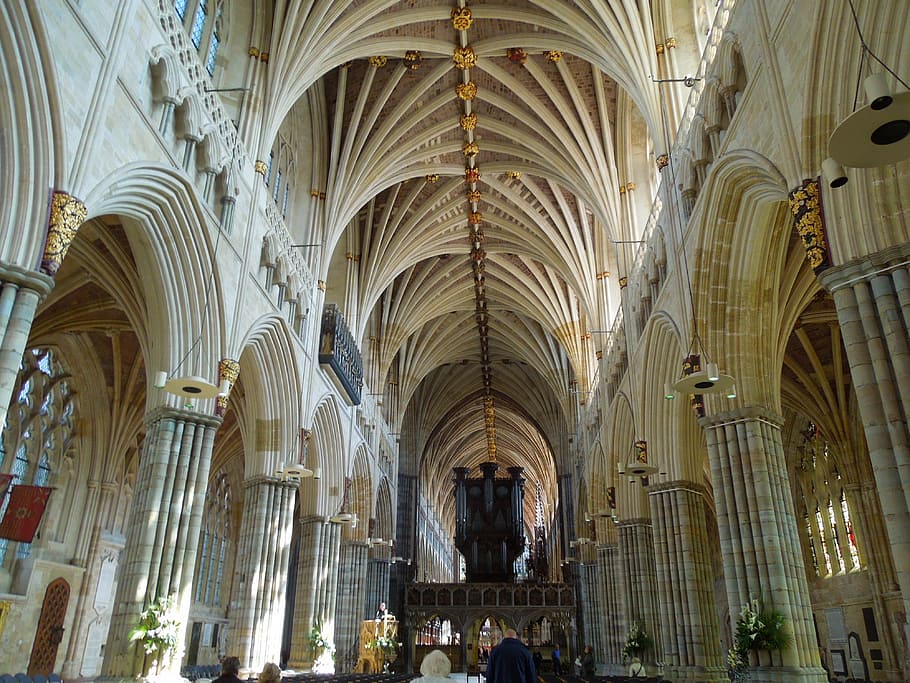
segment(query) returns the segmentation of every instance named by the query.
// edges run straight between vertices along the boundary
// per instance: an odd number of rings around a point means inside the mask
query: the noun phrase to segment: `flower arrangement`
[[[320,651],[327,652],[334,652],[334,644],[323,634],[321,624],[317,618],[313,623],[309,638],[309,644],[315,659]]]
[[[653,640],[649,634],[644,630],[640,623],[634,622],[631,627],[623,651],[625,657],[630,659],[639,655],[653,645]]]
[[[180,631],[180,622],[170,614],[175,600],[174,596],[158,597],[141,612],[138,625],[129,634],[129,641],[142,643],[145,654],[152,656],[152,662],[157,665],[176,650],[179,641]]]
[[[378,636],[367,643],[365,647],[368,649],[379,649],[385,654],[395,654],[402,644],[387,636]]]
[[[727,662],[735,681],[743,679],[749,664],[749,651],[758,650],[784,650],[792,644],[792,634],[786,629],[784,615],[772,608],[763,608],[758,599],[752,599],[749,603],[743,606],[737,619],[733,648],[728,651]]]

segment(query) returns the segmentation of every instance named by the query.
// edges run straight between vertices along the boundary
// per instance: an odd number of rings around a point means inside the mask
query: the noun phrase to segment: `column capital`
[[[876,275],[910,265],[910,243],[896,245],[841,265],[831,267],[818,276],[819,281],[828,291],[832,292],[858,282],[869,280]]]
[[[279,488],[294,489],[300,484],[294,481],[285,480],[281,478],[264,474],[256,474],[244,479],[242,486],[247,489],[262,485],[271,485]]]
[[[218,427],[222,424],[223,419],[215,415],[210,415],[188,410],[174,408],[170,406],[158,406],[147,413],[144,419],[146,425],[148,426],[162,419],[169,419],[189,421],[199,425]]]
[[[754,421],[764,421],[779,429],[784,425],[784,418],[765,407],[757,406],[749,406],[699,418],[698,422],[704,430],[715,429],[736,423]]]
[[[688,480],[674,480],[676,481],[665,482],[649,485],[648,492],[649,496],[673,491],[682,490],[704,496],[708,493],[704,485]]]
[[[0,263],[0,280],[7,282],[11,282],[21,287],[27,288],[36,291],[42,300],[52,289],[55,282],[54,278],[42,272],[27,270],[19,266],[12,264],[4,264]]]

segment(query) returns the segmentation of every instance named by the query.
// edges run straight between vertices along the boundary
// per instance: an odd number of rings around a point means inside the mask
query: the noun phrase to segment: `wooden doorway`
[[[59,645],[62,640],[64,631],[64,622],[69,599],[70,587],[66,580],[62,578],[58,578],[48,585],[43,602],[27,672],[29,676],[41,675],[46,676],[50,675],[53,671]]]

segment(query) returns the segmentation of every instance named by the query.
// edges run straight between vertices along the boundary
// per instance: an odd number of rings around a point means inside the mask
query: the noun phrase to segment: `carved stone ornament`
[[[267,166],[266,162],[260,160],[256,160],[254,164],[254,171],[258,174],[265,178],[267,171]]]
[[[475,142],[471,142],[463,144],[463,152],[466,157],[470,157],[474,156],[479,153],[479,145]]]
[[[481,176],[479,169],[480,168],[474,167],[465,169],[465,183],[473,183],[478,181]]]
[[[465,114],[460,117],[460,124],[461,128],[467,131],[471,131],[475,129],[477,124],[478,117],[474,112],[470,114]]]
[[[74,237],[85,220],[87,213],[86,205],[80,200],[62,191],[54,191],[52,195],[46,240],[40,270],[46,274],[52,276],[56,274]]]
[[[472,11],[466,7],[457,7],[452,10],[451,16],[452,18],[452,24],[455,29],[460,31],[470,29],[473,22]]]
[[[426,182],[431,183],[436,183],[439,179],[439,175],[437,174],[427,174],[425,177]]]
[[[628,283],[628,278],[625,276],[623,276],[619,278],[619,285],[621,289],[626,287]]]
[[[473,68],[477,62],[477,57],[472,47],[469,46],[465,47],[457,47],[453,54],[453,61],[456,67],[463,69]]]
[[[521,48],[507,48],[507,56],[511,62],[519,64],[525,64],[527,60],[528,56],[527,52]]]
[[[422,61],[422,56],[419,50],[410,50],[405,53],[403,60],[403,65],[409,70],[416,70],[420,68]]]
[[[368,61],[370,65],[377,68],[381,68],[387,65],[388,58],[385,56],[379,55],[381,56],[371,56]]]
[[[468,222],[472,225],[477,225],[481,224],[482,220],[482,212],[470,212]]]
[[[506,172],[506,176],[511,179],[516,180],[520,180],[523,174],[519,171],[514,170],[510,170]]]
[[[669,156],[666,154],[659,154],[656,159],[656,164],[658,171],[662,170],[669,165]]]
[[[822,206],[819,180],[815,179],[805,179],[802,184],[789,193],[789,206],[794,218],[794,227],[802,240],[806,251],[807,260],[815,272],[819,273],[830,266]]]
[[[228,380],[231,389],[239,377],[240,370],[240,366],[239,362],[233,359],[226,358],[219,361],[219,384],[225,380]],[[218,394],[216,398],[215,416],[223,417],[226,413],[229,402],[229,394]]]
[[[478,190],[472,190],[467,193],[467,198],[469,202],[476,203],[480,201],[482,197],[482,193]]]
[[[556,63],[560,61],[563,56],[563,52],[559,50],[547,50],[544,54],[547,61],[552,63]]]
[[[462,100],[468,101],[472,100],[476,97],[478,90],[477,85],[472,81],[468,81],[470,82],[458,84],[455,88],[456,95]]]

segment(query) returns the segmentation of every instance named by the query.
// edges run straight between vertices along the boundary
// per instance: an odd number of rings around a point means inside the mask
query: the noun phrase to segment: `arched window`
[[[207,72],[211,77],[214,73],[218,51],[223,41],[224,17],[226,0],[174,0],[174,10],[177,18],[181,21]]]
[[[0,470],[13,476],[11,487],[20,484],[43,486],[49,485],[55,466],[59,465],[73,435],[73,396],[65,379],[66,374],[59,366],[50,350],[34,348],[24,354],[14,393],[17,398],[7,414],[6,428],[0,441]],[[0,566],[8,559],[10,541],[0,538]],[[17,543],[16,557],[25,558],[31,555],[31,543]],[[0,516],[5,513],[9,498],[7,494],[0,506]],[[32,406],[41,406],[36,412]]]
[[[844,486],[831,445],[824,440],[814,423],[810,422],[803,432],[796,469],[795,481],[799,489],[794,498],[799,501],[804,521],[805,543],[816,576],[825,577],[863,569]]]
[[[227,601],[227,592],[224,588],[224,578],[226,574],[225,562],[231,555],[231,490],[225,472],[219,471],[210,484],[200,539],[200,549],[197,559],[196,582],[194,594],[195,602],[212,607],[222,607]]]
[[[273,201],[283,217],[286,219],[295,163],[295,159],[292,146],[280,132],[270,152],[266,166],[265,183],[269,187]]]

